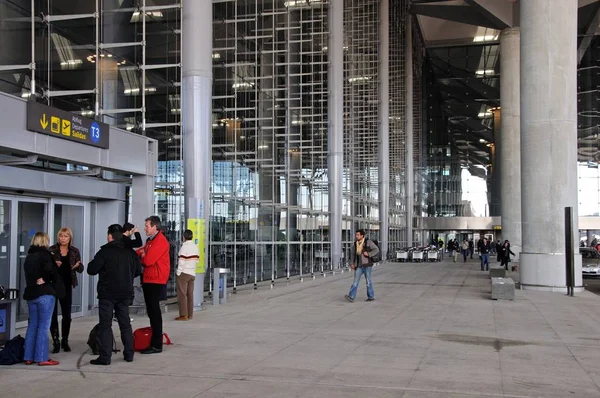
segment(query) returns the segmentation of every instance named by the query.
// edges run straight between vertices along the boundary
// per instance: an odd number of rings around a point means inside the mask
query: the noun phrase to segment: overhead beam
[[[502,30],[511,26],[497,15],[503,12],[505,13],[504,18],[508,19],[512,19],[512,8],[514,3],[508,2],[499,2],[496,0],[465,0],[465,2],[475,9],[487,22],[496,27],[493,29]],[[510,8],[510,10],[505,10],[502,8]],[[507,18],[507,14],[511,17]],[[492,9],[493,6],[496,9]]]
[[[597,34],[600,26],[600,2],[593,5],[593,13],[594,15],[586,29],[585,35],[582,40],[579,46],[578,51],[578,64],[580,64],[595,35]]]
[[[493,29],[500,29],[498,23],[492,23],[484,18],[482,16],[476,9],[470,6],[448,5],[442,5],[434,4],[430,5],[418,4],[412,4],[410,11],[413,14],[426,16],[434,18],[456,22],[469,25],[486,27]]]

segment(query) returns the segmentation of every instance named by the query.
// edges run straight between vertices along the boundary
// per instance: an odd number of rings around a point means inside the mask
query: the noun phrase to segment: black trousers
[[[147,314],[149,318],[152,332],[151,346],[158,349],[162,349],[163,335],[163,329],[162,316],[160,308],[160,299],[162,290],[164,285],[158,284],[144,283],[142,287],[146,306]]]
[[[504,258],[501,258],[501,265],[499,265],[505,267],[506,270],[508,270],[508,261],[509,263],[508,259]]]
[[[129,306],[132,299],[129,298],[125,299],[99,299],[99,331],[98,329],[100,343],[99,360],[107,362],[111,360],[113,345],[113,334],[112,329],[113,313],[115,314],[118,322],[121,336],[121,340],[124,347],[123,354],[126,359],[133,358],[134,353],[133,340],[133,336],[129,313]]]
[[[72,320],[71,313],[72,305],[73,289],[69,281],[69,285],[65,285],[65,296],[61,299],[56,299],[54,311],[52,316],[50,330],[53,337],[59,337],[58,316],[58,307],[60,303],[62,318],[62,338],[68,339],[70,333],[71,321]]]

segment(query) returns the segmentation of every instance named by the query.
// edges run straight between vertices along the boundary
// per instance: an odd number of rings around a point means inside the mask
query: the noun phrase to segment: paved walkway
[[[274,289],[240,290],[225,306],[209,307],[189,322],[174,322],[172,312],[165,317],[165,328],[175,343],[159,355],[146,356],[136,355],[134,363],[126,363],[118,353],[109,367],[92,366],[86,344],[87,334],[96,321],[93,317],[74,321],[72,341],[74,352],[55,355],[62,365],[53,368],[19,365],[0,368],[0,389],[2,396],[33,397],[277,397],[395,397],[412,398],[437,397],[600,397],[600,297],[585,292],[573,299],[557,293],[517,291],[516,301],[491,301],[488,277],[473,260],[467,263],[389,264],[377,267],[374,273],[376,302],[366,303],[364,283],[360,287],[358,301],[349,304],[344,298],[351,282],[349,273],[288,284],[280,281]],[[134,328],[147,325],[146,317],[136,317]]]

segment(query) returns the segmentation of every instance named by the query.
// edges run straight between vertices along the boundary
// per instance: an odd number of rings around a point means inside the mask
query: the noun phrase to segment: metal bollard
[[[212,294],[213,301],[213,305],[225,304],[227,299],[227,274],[231,271],[226,268],[215,268],[213,275],[213,296]]]

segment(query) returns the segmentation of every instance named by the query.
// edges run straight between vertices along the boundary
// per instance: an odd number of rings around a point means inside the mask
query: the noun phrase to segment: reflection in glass
[[[26,202],[18,202],[18,209],[17,223],[18,233],[17,239],[18,271],[18,287],[23,293],[26,286],[26,281],[23,267],[32,239],[36,232],[45,232],[47,223],[46,216],[46,204],[42,203]],[[18,301],[17,316],[17,321],[23,321],[28,319],[28,309],[27,302],[20,296]]]

